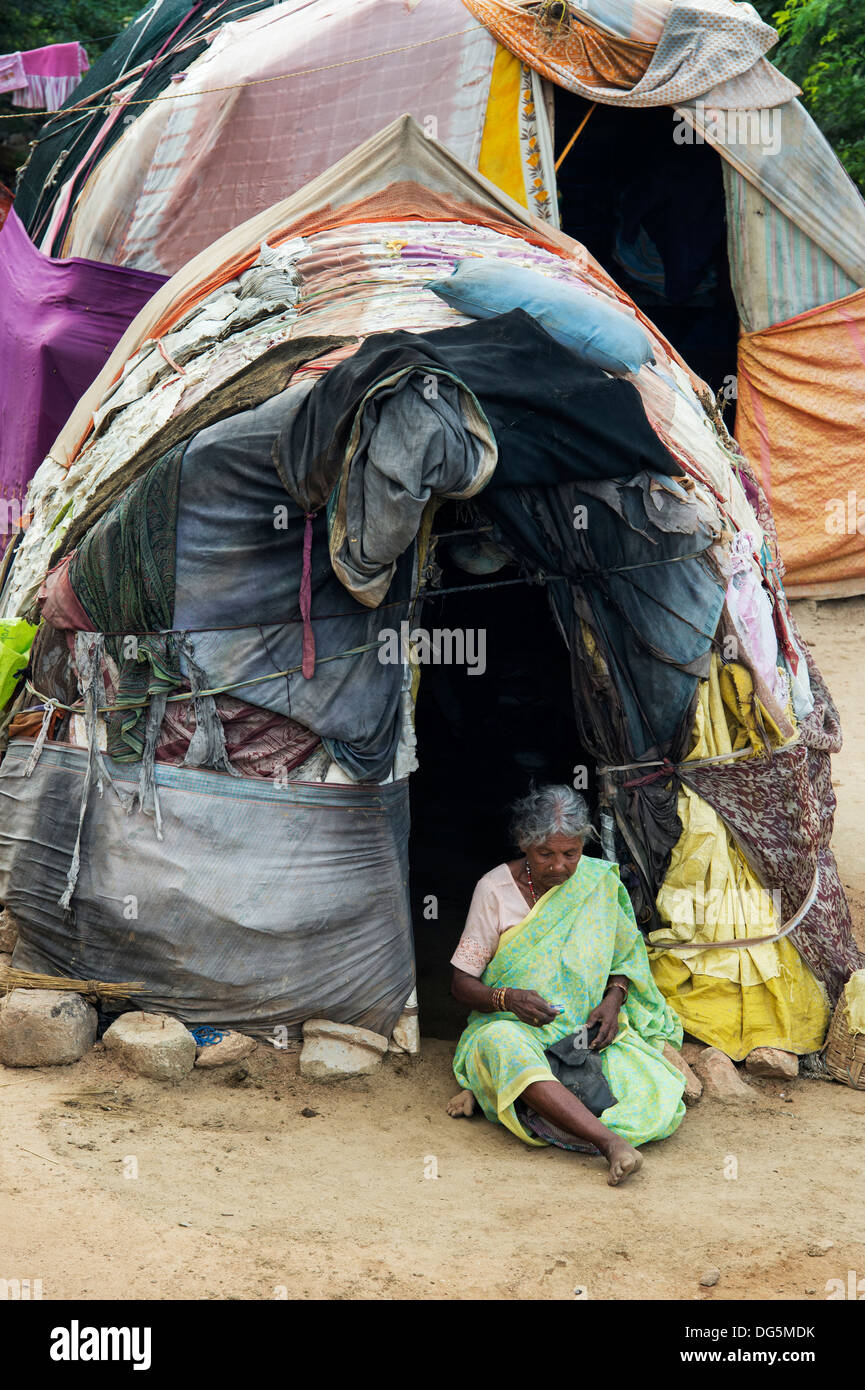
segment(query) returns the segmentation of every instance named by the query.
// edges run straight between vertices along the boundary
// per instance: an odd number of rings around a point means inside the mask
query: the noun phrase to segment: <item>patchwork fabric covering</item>
[[[17,211],[35,245],[54,257],[77,257],[171,275],[241,221],[304,186],[386,122],[411,111],[425,131],[553,229],[560,223],[556,166],[557,92],[635,113],[667,108],[676,138],[706,144],[719,155],[724,172],[729,272],[743,331],[736,431],[745,448],[771,467],[772,503],[793,594],[831,597],[863,591],[865,542],[857,529],[835,548],[810,500],[815,450],[846,477],[858,457],[859,420],[850,403],[865,390],[865,362],[851,348],[842,302],[865,286],[865,203],[797,97],[798,89],[768,62],[775,34],[750,7],[727,0],[594,0],[550,6],[506,0],[375,0],[335,5],[329,0],[221,0],[206,7],[183,0],[155,0],[85,76],[63,112],[46,122],[21,178]],[[827,310],[817,360],[811,344],[770,351],[759,336],[817,308]],[[834,392],[831,418],[814,409],[806,388],[813,360]],[[818,488],[827,484],[827,466],[818,470]]]
[[[81,77],[67,110],[42,123],[37,142],[21,174],[17,191],[18,212],[36,245],[41,243],[53,213],[65,220],[94,163],[105,154],[127,129],[129,116],[134,117],[145,109],[105,99],[110,92],[146,103],[164,90],[174,74],[181,71],[205,50],[208,37],[239,14],[253,14],[271,4],[273,0],[216,0],[216,4],[206,6],[185,0],[152,0]],[[60,248],[43,247],[61,255]]]
[[[32,832],[17,834],[12,817],[34,783],[9,771],[9,800],[0,800],[0,868],[18,888],[13,910],[22,923],[21,958],[63,964],[71,940],[52,904],[66,897],[88,946],[104,940],[85,856],[101,852],[100,825],[132,798],[152,813],[123,820],[132,851],[152,867],[161,855],[197,856],[206,832],[230,846],[227,811],[265,780],[246,776],[231,756],[229,723],[213,703],[226,695],[310,731],[307,760],[282,765],[298,799],[306,786],[388,798],[386,875],[395,872],[408,827],[406,778],[415,765],[413,707],[424,678],[410,655],[390,666],[375,655],[381,629],[419,612],[438,500],[462,498],[524,578],[545,582],[557,627],[568,647],[578,740],[599,767],[603,811],[613,819],[613,849],[639,925],[654,946],[679,931],[656,976],[669,1005],[687,1024],[741,1048],[753,1036],[793,1050],[812,1050],[843,980],[858,958],[828,842],[832,824],[827,751],[837,736],[833,709],[789,615],[767,497],[750,462],[724,429],[701,382],[584,249],[474,173],[407,117],[387,127],[307,187],[231,232],[184,267],[143,308],[34,479],[35,515],[15,554],[1,598],[7,620],[30,614],[48,569],[73,551],[69,581],[96,567],[109,616],[88,609],[96,585],[87,573],[75,597],[96,626],[135,626],[150,703],[137,767],[104,758],[103,696],[113,637],[77,632],[74,652],[88,749],[46,743],[47,768],[74,767],[83,792],[102,775],[105,797],[65,798],[50,880],[33,887]],[[629,380],[609,378],[556,343],[523,310],[477,323],[451,309],[427,287],[469,254],[503,258],[579,288],[613,311],[640,320],[655,359]],[[745,864],[761,902],[778,888],[769,935],[803,905],[817,874],[818,901],[792,935],[773,942],[723,948],[727,973],[696,967],[688,945],[750,940],[767,932],[757,913],[695,922],[685,936],[667,906],[691,832],[711,814],[728,876]],[[398,936],[364,898],[355,927],[375,936],[329,1016],[389,1028],[413,987]],[[169,1007],[194,1021],[235,1021],[214,942],[194,933],[195,968]],[[158,602],[135,556],[154,549],[137,506],[166,469],[180,466],[176,496],[165,486]],[[159,756],[178,731],[162,722],[170,700],[194,705],[182,769]],[[269,1019],[295,1020],[310,999],[279,976]],[[163,983],[159,932],[140,940],[136,975]],[[690,1015],[686,995],[698,975],[714,993],[709,1025]],[[166,694],[152,638],[175,641],[178,661]],[[780,976],[792,980],[806,1019],[771,1004]],[[206,794],[186,840],[176,824],[191,792]],[[114,575],[121,527],[131,596]],[[437,382],[435,408],[415,387],[424,376]],[[204,920],[194,882],[187,905],[192,922]],[[737,661],[724,654],[723,634],[739,633]],[[723,762],[704,764],[710,733]],[[398,448],[416,430],[424,449]],[[43,697],[66,690],[61,671]],[[39,782],[50,807],[57,783]],[[344,803],[324,797],[322,817]],[[224,910],[248,921],[233,897]],[[341,870],[333,892],[350,894]]]
[[[421,122],[433,112],[435,125],[429,131],[469,165],[476,165],[495,49],[494,41],[457,0],[406,6],[401,0],[379,0],[376,4],[334,6],[329,0],[290,0],[220,26],[204,51],[175,76],[176,100],[154,101],[126,129],[80,190],[62,244],[62,252],[169,274],[237,223],[298,189],[401,112],[409,111]]]
[[[837,712],[816,668],[810,663],[815,698],[814,711],[800,724],[800,741],[767,759],[743,760],[722,768],[683,768],[684,780],[715,806],[765,888],[780,895],[783,915],[790,916],[805,899],[815,873],[819,869],[817,898],[794,936],[798,949],[817,977],[824,981],[831,999],[836,999],[848,974],[862,967],[862,955],[852,940],[849,911],[829,844],[836,800],[831,781],[830,754],[840,748],[840,728]]]
[[[603,14],[604,3],[573,7],[565,20],[554,9],[545,13],[509,0],[465,0],[467,5],[503,45],[558,84],[594,100],[611,100],[626,106],[677,105],[697,97],[744,73],[751,73],[775,41],[775,31],[761,21],[754,10],[719,0],[697,4],[672,4],[665,8],[663,24],[656,29],[651,13],[645,20],[645,31],[653,35],[648,42],[614,32],[593,20]],[[772,100],[758,104],[774,104],[794,96],[796,88],[767,64],[760,67],[759,77]],[[631,13],[651,10],[651,6],[633,5]]]
[[[821,525],[826,504],[845,494],[829,482],[851,478],[860,454],[861,423],[852,402],[865,391],[865,358],[851,335],[846,298],[865,285],[865,203],[797,98],[797,89],[765,60],[775,34],[752,10],[720,0],[698,5],[591,0],[562,14],[503,0],[465,0],[470,9],[518,60],[557,85],[596,103],[635,108],[667,105],[722,157],[725,177],[730,271],[745,335],[740,348],[736,432],[747,453],[762,463],[792,594],[837,597],[865,591],[865,540],[856,528],[842,537]],[[495,167],[491,149],[481,168],[518,197],[518,181],[502,150]],[[821,308],[819,345],[797,316]],[[538,204],[548,203],[549,176],[538,156]],[[502,77],[490,93],[504,106]]]
[[[749,861],[758,838],[764,854],[773,843],[777,852],[787,835],[770,831],[769,825],[777,816],[790,748],[758,761],[774,767],[779,786],[775,798],[739,794],[736,815],[728,817],[730,800],[712,795],[719,785],[727,786],[751,766],[750,760],[725,761],[723,754],[731,754],[729,676],[736,672],[736,662],[722,668],[715,657],[709,680],[701,682],[691,747],[680,768],[682,776],[677,808],[682,827],[658,900],[659,912],[672,923],[657,936],[692,940],[698,927],[702,940],[721,940],[759,934],[772,935],[777,911],[768,890],[780,887],[777,873],[766,873],[767,861],[761,857],[759,873]],[[810,947],[823,938],[822,913],[832,888],[833,865],[829,856],[821,865],[821,894],[792,939],[746,949],[718,949],[691,954],[659,953],[652,959],[655,976],[665,993],[675,998],[686,1029],[739,1061],[755,1048],[783,1036],[792,1051],[802,1053],[820,1049],[828,1022],[828,1004],[807,964]],[[792,916],[808,893],[820,850],[818,833],[796,876],[798,899],[788,892],[783,899],[784,916]],[[717,757],[729,779],[719,778],[714,765],[696,766],[691,783],[687,764]],[[843,907],[839,919],[845,941],[852,942]],[[760,825],[757,838],[752,831],[744,841],[749,815]],[[844,974],[844,948],[835,962]],[[818,966],[815,974],[822,979],[827,973]]]

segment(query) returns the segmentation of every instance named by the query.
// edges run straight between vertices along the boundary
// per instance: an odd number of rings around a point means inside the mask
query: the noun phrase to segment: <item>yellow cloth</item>
[[[14,694],[20,673],[27,665],[29,658],[29,652],[39,627],[22,619],[17,621],[0,623],[0,707],[4,706]]]
[[[773,1046],[801,1054],[821,1047],[830,1015],[824,991],[787,937],[778,942],[745,949],[734,948],[679,956],[674,952],[649,952],[654,979],[688,1032],[739,1060],[757,1046]],[[770,896],[744,858],[719,815],[697,794],[683,785],[678,796],[678,814],[684,827],[656,902],[668,926],[649,937],[695,941],[735,939],[772,934],[781,925]],[[709,679],[700,683],[691,750],[686,761],[725,754],[749,745],[762,750],[767,739],[774,747],[783,740],[754,695],[750,673],[736,662],[722,667],[715,655]]]
[[[709,684],[716,682],[724,708],[727,736],[724,740],[724,746],[715,748],[715,753],[736,752],[750,746],[757,752],[767,751],[795,740],[795,718],[790,700],[786,712],[794,733],[786,739],[757,696],[752,675],[746,666],[736,662],[720,665],[719,658],[715,656]],[[691,751],[690,757],[711,756]],[[713,723],[717,718],[716,706],[712,705]],[[709,734],[709,742],[716,736]]]
[[[520,142],[519,123],[522,76],[522,65],[519,58],[498,44],[494,61],[479,159],[479,172],[523,206],[527,206]]]
[[[557,224],[552,210],[555,193],[555,173],[552,164],[552,145],[548,144],[546,158],[536,104],[532,70],[499,44],[494,60],[479,159],[479,172],[542,220]]]
[[[847,1027],[855,1034],[865,1034],[865,970],[860,970],[852,974],[845,987],[843,997]]]

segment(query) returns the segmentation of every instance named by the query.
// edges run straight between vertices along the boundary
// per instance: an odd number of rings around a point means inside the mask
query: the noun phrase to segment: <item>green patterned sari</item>
[[[634,1146],[670,1136],[684,1117],[684,1077],[661,1052],[666,1040],[678,1048],[682,1039],[682,1025],[654,984],[643,940],[616,865],[584,855],[572,877],[540,898],[526,918],[502,934],[496,953],[481,978],[487,986],[532,989],[564,1011],[543,1028],[525,1024],[510,1013],[472,1013],[457,1047],[453,1070],[460,1085],[472,1091],[489,1120],[500,1122],[529,1144],[544,1144],[523,1126],[513,1104],[532,1082],[554,1079],[544,1049],[578,1030],[601,999],[611,973],[628,976],[630,987],[614,1041],[600,1052],[603,1071],[617,1102],[599,1117],[604,1125]]]

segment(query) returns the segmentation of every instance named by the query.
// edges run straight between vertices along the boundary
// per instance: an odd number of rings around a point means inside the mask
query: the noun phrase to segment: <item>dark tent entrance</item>
[[[557,161],[590,110],[587,122],[557,171],[562,231],[583,244],[658,328],[716,395],[735,374],[739,319],[730,283],[722,159],[710,145],[693,140],[694,132],[667,107],[640,109],[595,105],[561,87],[555,87],[555,153]]]
[[[465,1009],[449,997],[450,959],[463,927],[474,885],[485,872],[517,853],[508,836],[509,805],[536,783],[573,783],[577,765],[587,767],[586,797],[594,814],[596,798],[592,761],[580,747],[573,712],[568,650],[551,614],[546,586],[519,581],[517,564],[510,563],[493,574],[471,574],[454,562],[447,539],[435,547],[443,588],[463,590],[427,603],[417,627],[476,634],[476,646],[467,640],[466,652],[482,653],[484,669],[473,675],[468,664],[430,664],[422,667],[416,707],[419,770],[411,775],[411,888],[421,1029],[425,1036],[456,1038],[464,1025]],[[452,529],[453,503],[438,511],[436,532]],[[586,852],[600,852],[596,842]]]
[[[516,582],[519,567],[512,563],[491,574],[469,574],[449,557],[450,542],[442,538],[436,550],[444,588],[487,585],[428,603],[419,626],[484,632],[486,670],[473,676],[465,665],[424,665],[415,709],[420,770],[411,777],[411,885],[421,1027],[426,1036],[457,1037],[466,1013],[449,998],[449,960],[463,925],[474,885],[484,872],[516,852],[508,836],[508,806],[534,782],[573,782],[575,766],[588,768],[587,798],[596,824],[597,790],[593,761],[581,747],[573,713],[569,656],[542,585]],[[561,229],[584,245],[717,395],[735,376],[739,321],[730,281],[722,160],[710,145],[696,142],[669,108],[629,109],[597,104],[558,169]],[[585,99],[555,88],[555,151],[557,160],[592,106]],[[436,514],[437,534],[460,525],[457,509],[450,503]],[[483,525],[482,507],[473,510],[473,525]],[[586,852],[601,853],[596,842]]]

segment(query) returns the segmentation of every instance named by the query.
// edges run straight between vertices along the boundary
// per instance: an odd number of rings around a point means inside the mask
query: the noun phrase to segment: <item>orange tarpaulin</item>
[[[550,80],[561,83],[563,72],[569,73],[587,87],[631,89],[644,75],[654,52],[654,45],[613,36],[580,22],[571,11],[564,22],[523,10],[518,5],[503,3],[499,0],[463,0],[467,7],[485,26],[501,44]]]
[[[840,597],[865,593],[865,459],[862,442],[865,425],[865,289],[756,333],[740,336],[736,435],[763,485],[776,520],[781,557],[786,567],[785,587],[791,596]]]

